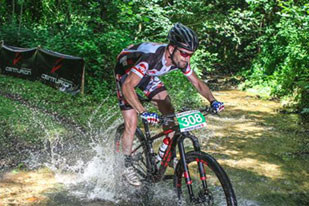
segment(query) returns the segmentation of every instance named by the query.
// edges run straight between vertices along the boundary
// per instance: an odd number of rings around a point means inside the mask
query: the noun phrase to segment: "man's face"
[[[190,58],[193,54],[193,52],[182,48],[180,48],[175,47],[173,48],[177,50],[174,52],[174,56],[173,59],[177,67],[181,69],[185,69],[188,65],[190,61]]]

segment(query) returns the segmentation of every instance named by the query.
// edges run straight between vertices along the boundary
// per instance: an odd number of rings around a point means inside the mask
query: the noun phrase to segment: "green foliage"
[[[180,111],[182,107],[196,108],[202,105],[201,99],[195,88],[189,82],[187,78],[179,71],[174,71],[165,76],[160,77],[160,78],[164,83],[164,84],[168,90],[169,94],[171,97],[174,106],[176,110]]]
[[[99,99],[103,99],[109,96],[114,96],[114,82],[113,71],[116,57],[121,50],[131,44],[146,41],[167,43],[166,36],[173,23],[181,22],[187,25],[197,32],[200,40],[200,47],[191,60],[192,66],[201,77],[209,72],[224,72],[235,73],[240,71],[247,80],[245,87],[263,88],[263,94],[279,97],[292,96],[297,103],[299,110],[308,107],[308,4],[305,0],[295,1],[239,0],[207,1],[203,0],[190,1],[184,0],[171,1],[149,0],[135,0],[129,1],[119,0],[111,1],[105,0],[99,1],[93,0],[85,1],[71,0],[53,1],[49,0],[39,1],[16,0],[14,5],[5,1],[0,1],[0,37],[9,45],[24,47],[40,47],[71,55],[83,57],[86,63],[85,93],[94,95]],[[182,76],[172,76],[183,83]],[[181,92],[177,92],[181,97]]]
[[[107,96],[102,99],[102,98],[95,96],[81,96],[83,95],[72,96],[69,94],[63,93],[56,90],[39,82],[32,82],[25,80],[17,78],[0,75],[0,83],[1,91],[7,94],[10,94],[21,97],[24,100],[32,107],[37,108],[49,114],[55,114],[63,116],[73,120],[78,124],[86,127],[89,120],[89,116],[92,115],[93,111],[98,108],[100,104],[104,101],[104,107],[100,108],[100,113],[104,113],[109,112],[111,106],[116,104],[116,96]],[[82,107],[83,111],[80,111]]]
[[[299,111],[308,107],[309,93],[309,57],[308,53],[309,49],[309,43],[308,45],[309,36],[308,23],[309,25],[308,7],[294,5],[292,1],[287,2],[280,2],[281,10],[278,14],[281,17],[279,22],[275,26],[271,25],[266,30],[267,37],[262,37],[262,39],[269,39],[261,45],[262,51],[253,63],[250,70],[243,73],[245,75],[249,77],[249,79],[246,84],[251,87],[257,85],[268,87],[270,91],[269,95],[281,97],[284,96],[290,96],[294,98],[294,101],[298,102]]]
[[[0,107],[2,108],[0,112],[0,131],[1,129],[0,139],[1,143],[6,142],[8,144],[1,144],[2,147],[9,148],[13,146],[14,140],[16,138],[23,142],[33,143],[37,143],[43,140],[43,138],[45,135],[39,127],[40,126],[33,121],[28,120],[33,118],[32,112],[28,109],[6,98],[0,96]],[[47,124],[46,125],[48,128]],[[5,148],[0,148],[3,149]]]

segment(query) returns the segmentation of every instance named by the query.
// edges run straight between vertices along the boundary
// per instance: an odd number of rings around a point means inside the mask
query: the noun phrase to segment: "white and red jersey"
[[[161,76],[167,73],[179,69],[175,66],[171,66],[167,67],[165,58],[164,54],[167,44],[149,43],[142,43],[137,45],[133,45],[128,48],[123,50],[117,57],[117,63],[115,71],[116,75],[122,76],[131,72],[133,72],[142,78],[146,76]],[[192,73],[189,63],[186,69],[181,69],[185,76],[190,76]]]

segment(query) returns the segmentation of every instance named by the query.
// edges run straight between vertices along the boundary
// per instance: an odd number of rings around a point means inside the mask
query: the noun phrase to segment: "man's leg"
[[[136,130],[137,124],[137,114],[135,110],[134,109],[131,109],[127,110],[122,110],[122,114],[124,119],[125,129],[123,135],[122,141],[123,151],[124,155],[130,155],[132,151],[132,147],[134,136]]]
[[[158,106],[159,111],[163,114],[170,114],[174,113],[174,109],[171,103],[171,100],[169,96],[167,91],[165,90],[164,90],[153,96],[151,100],[152,101]]]
[[[135,110],[126,102],[124,97],[122,93],[122,84],[125,80],[126,76],[121,76],[120,74],[116,74],[115,76],[116,82],[117,98],[118,98],[120,108],[123,116],[125,128],[124,132],[122,136],[122,152],[124,156],[125,164],[125,169],[123,173],[123,175],[129,184],[136,186],[140,186],[141,182],[135,171],[133,167],[133,163],[131,155],[132,149],[133,140],[135,135],[135,131],[137,126],[137,114]]]
[[[164,90],[155,95],[152,99],[152,100],[157,106],[159,110],[163,115],[166,114],[173,114],[175,111],[173,106],[172,105],[171,100],[166,90]],[[173,167],[175,170],[176,164],[177,166],[178,161],[176,157],[176,152],[174,149],[174,151],[171,155],[171,160],[169,164],[169,166]],[[167,125],[163,125],[163,129],[166,130],[169,128],[173,127],[175,125],[173,121]],[[171,139],[172,139],[175,133],[176,132],[173,132],[168,135]]]
[[[126,168],[123,174],[126,179],[130,184],[135,186],[139,186],[142,184],[139,178],[136,173],[135,169],[133,167],[133,163],[131,155],[133,142],[137,125],[137,114],[135,110],[134,109],[130,109],[128,110],[122,110],[122,114],[124,119],[125,129],[123,135],[122,142],[122,146],[123,152],[125,159],[125,168]]]
[[[162,91],[152,97],[151,101],[157,106],[159,110],[163,115],[168,114],[173,114],[175,111],[172,105],[171,100],[169,96],[167,91],[165,90],[163,91]],[[165,129],[174,125],[174,123],[170,123],[169,125],[164,126],[164,130]]]

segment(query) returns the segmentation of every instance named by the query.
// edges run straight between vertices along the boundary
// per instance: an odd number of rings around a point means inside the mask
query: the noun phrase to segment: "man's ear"
[[[168,50],[171,55],[174,51],[175,47],[176,46],[171,45],[168,45]]]

